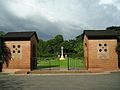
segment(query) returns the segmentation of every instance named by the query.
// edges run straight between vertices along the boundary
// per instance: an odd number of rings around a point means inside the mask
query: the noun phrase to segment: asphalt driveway
[[[78,75],[4,75],[0,74],[0,90],[120,90],[120,72],[118,73],[107,74],[91,75],[86,74]]]

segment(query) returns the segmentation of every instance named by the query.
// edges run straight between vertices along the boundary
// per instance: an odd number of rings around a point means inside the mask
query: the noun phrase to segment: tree
[[[61,47],[62,45],[64,48],[64,52],[66,53],[70,53],[70,44],[68,40],[66,40],[62,43]]]
[[[118,55],[118,65],[120,69],[120,43],[118,43],[116,49],[116,51]]]
[[[44,41],[40,39],[39,38],[39,42],[37,44],[37,57],[40,57],[41,54],[42,56],[45,52],[46,54],[45,50],[46,44],[45,46],[45,41]]]
[[[0,73],[2,70],[3,58],[3,53],[4,55],[3,50],[3,45],[4,47],[3,42],[2,36],[5,34],[2,32],[0,32]]]
[[[51,39],[46,42],[47,43],[46,50],[49,54],[54,54],[55,49],[54,51],[54,49],[56,44],[55,39]]]
[[[84,57],[83,42],[82,39],[82,34],[76,37],[76,43],[75,48],[74,48],[78,55],[76,56],[80,57]]]
[[[63,36],[61,35],[56,35],[54,38],[47,41],[47,51],[48,49],[49,53],[54,54],[58,53],[60,51],[60,47],[61,47],[63,42],[64,42]],[[49,50],[48,48],[49,46]]]
[[[60,47],[61,49],[62,44],[64,41],[64,39],[62,35],[56,35],[54,38],[54,47],[53,45],[54,52],[55,54],[59,52],[60,52]]]
[[[120,30],[120,26],[110,26],[112,27],[107,27],[106,30]]]
[[[6,63],[7,68],[8,67],[9,61],[10,59],[11,61],[11,53],[10,49],[6,46],[3,39],[4,33],[5,32],[0,32],[0,58],[1,64],[0,62],[1,66],[3,63]]]
[[[107,27],[106,30],[114,31],[116,34],[120,34],[120,26],[110,26],[112,27]]]
[[[64,40],[62,35],[56,35],[54,39],[55,39],[56,43],[57,44],[62,43]]]
[[[5,33],[1,31],[0,34],[0,64],[3,60],[3,39],[2,38],[4,34]]]
[[[64,53],[69,53],[73,56],[76,57],[74,56],[79,57],[83,57],[83,48],[82,35],[77,36],[76,39],[66,40],[65,41],[62,35],[56,35],[54,38],[46,41],[40,40],[39,41],[37,49],[37,56],[39,57],[43,55],[43,56],[47,56],[48,54],[48,56],[53,54],[57,54],[60,53],[61,49],[61,46],[65,47],[64,48]]]
[[[0,37],[2,37],[5,33],[2,31],[0,31]]]

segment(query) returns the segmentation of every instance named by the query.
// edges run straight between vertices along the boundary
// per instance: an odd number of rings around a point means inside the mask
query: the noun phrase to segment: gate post
[[[69,53],[68,56],[68,70],[70,70],[69,65]]]

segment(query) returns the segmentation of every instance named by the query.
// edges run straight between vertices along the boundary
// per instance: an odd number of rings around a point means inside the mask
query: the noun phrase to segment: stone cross
[[[60,60],[65,60],[64,56],[63,55],[63,45],[61,48],[61,55]]]

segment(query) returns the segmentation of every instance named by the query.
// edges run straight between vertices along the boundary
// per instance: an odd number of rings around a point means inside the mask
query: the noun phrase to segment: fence
[[[50,55],[48,56],[42,56],[38,58],[36,59],[38,59],[37,62],[38,64],[37,65],[38,69],[43,70],[79,70],[83,68],[84,68],[84,62],[82,56],[81,58],[77,57],[72,58],[74,57],[70,57],[70,55],[65,58],[65,60],[59,60],[61,59],[57,56],[59,55]]]

